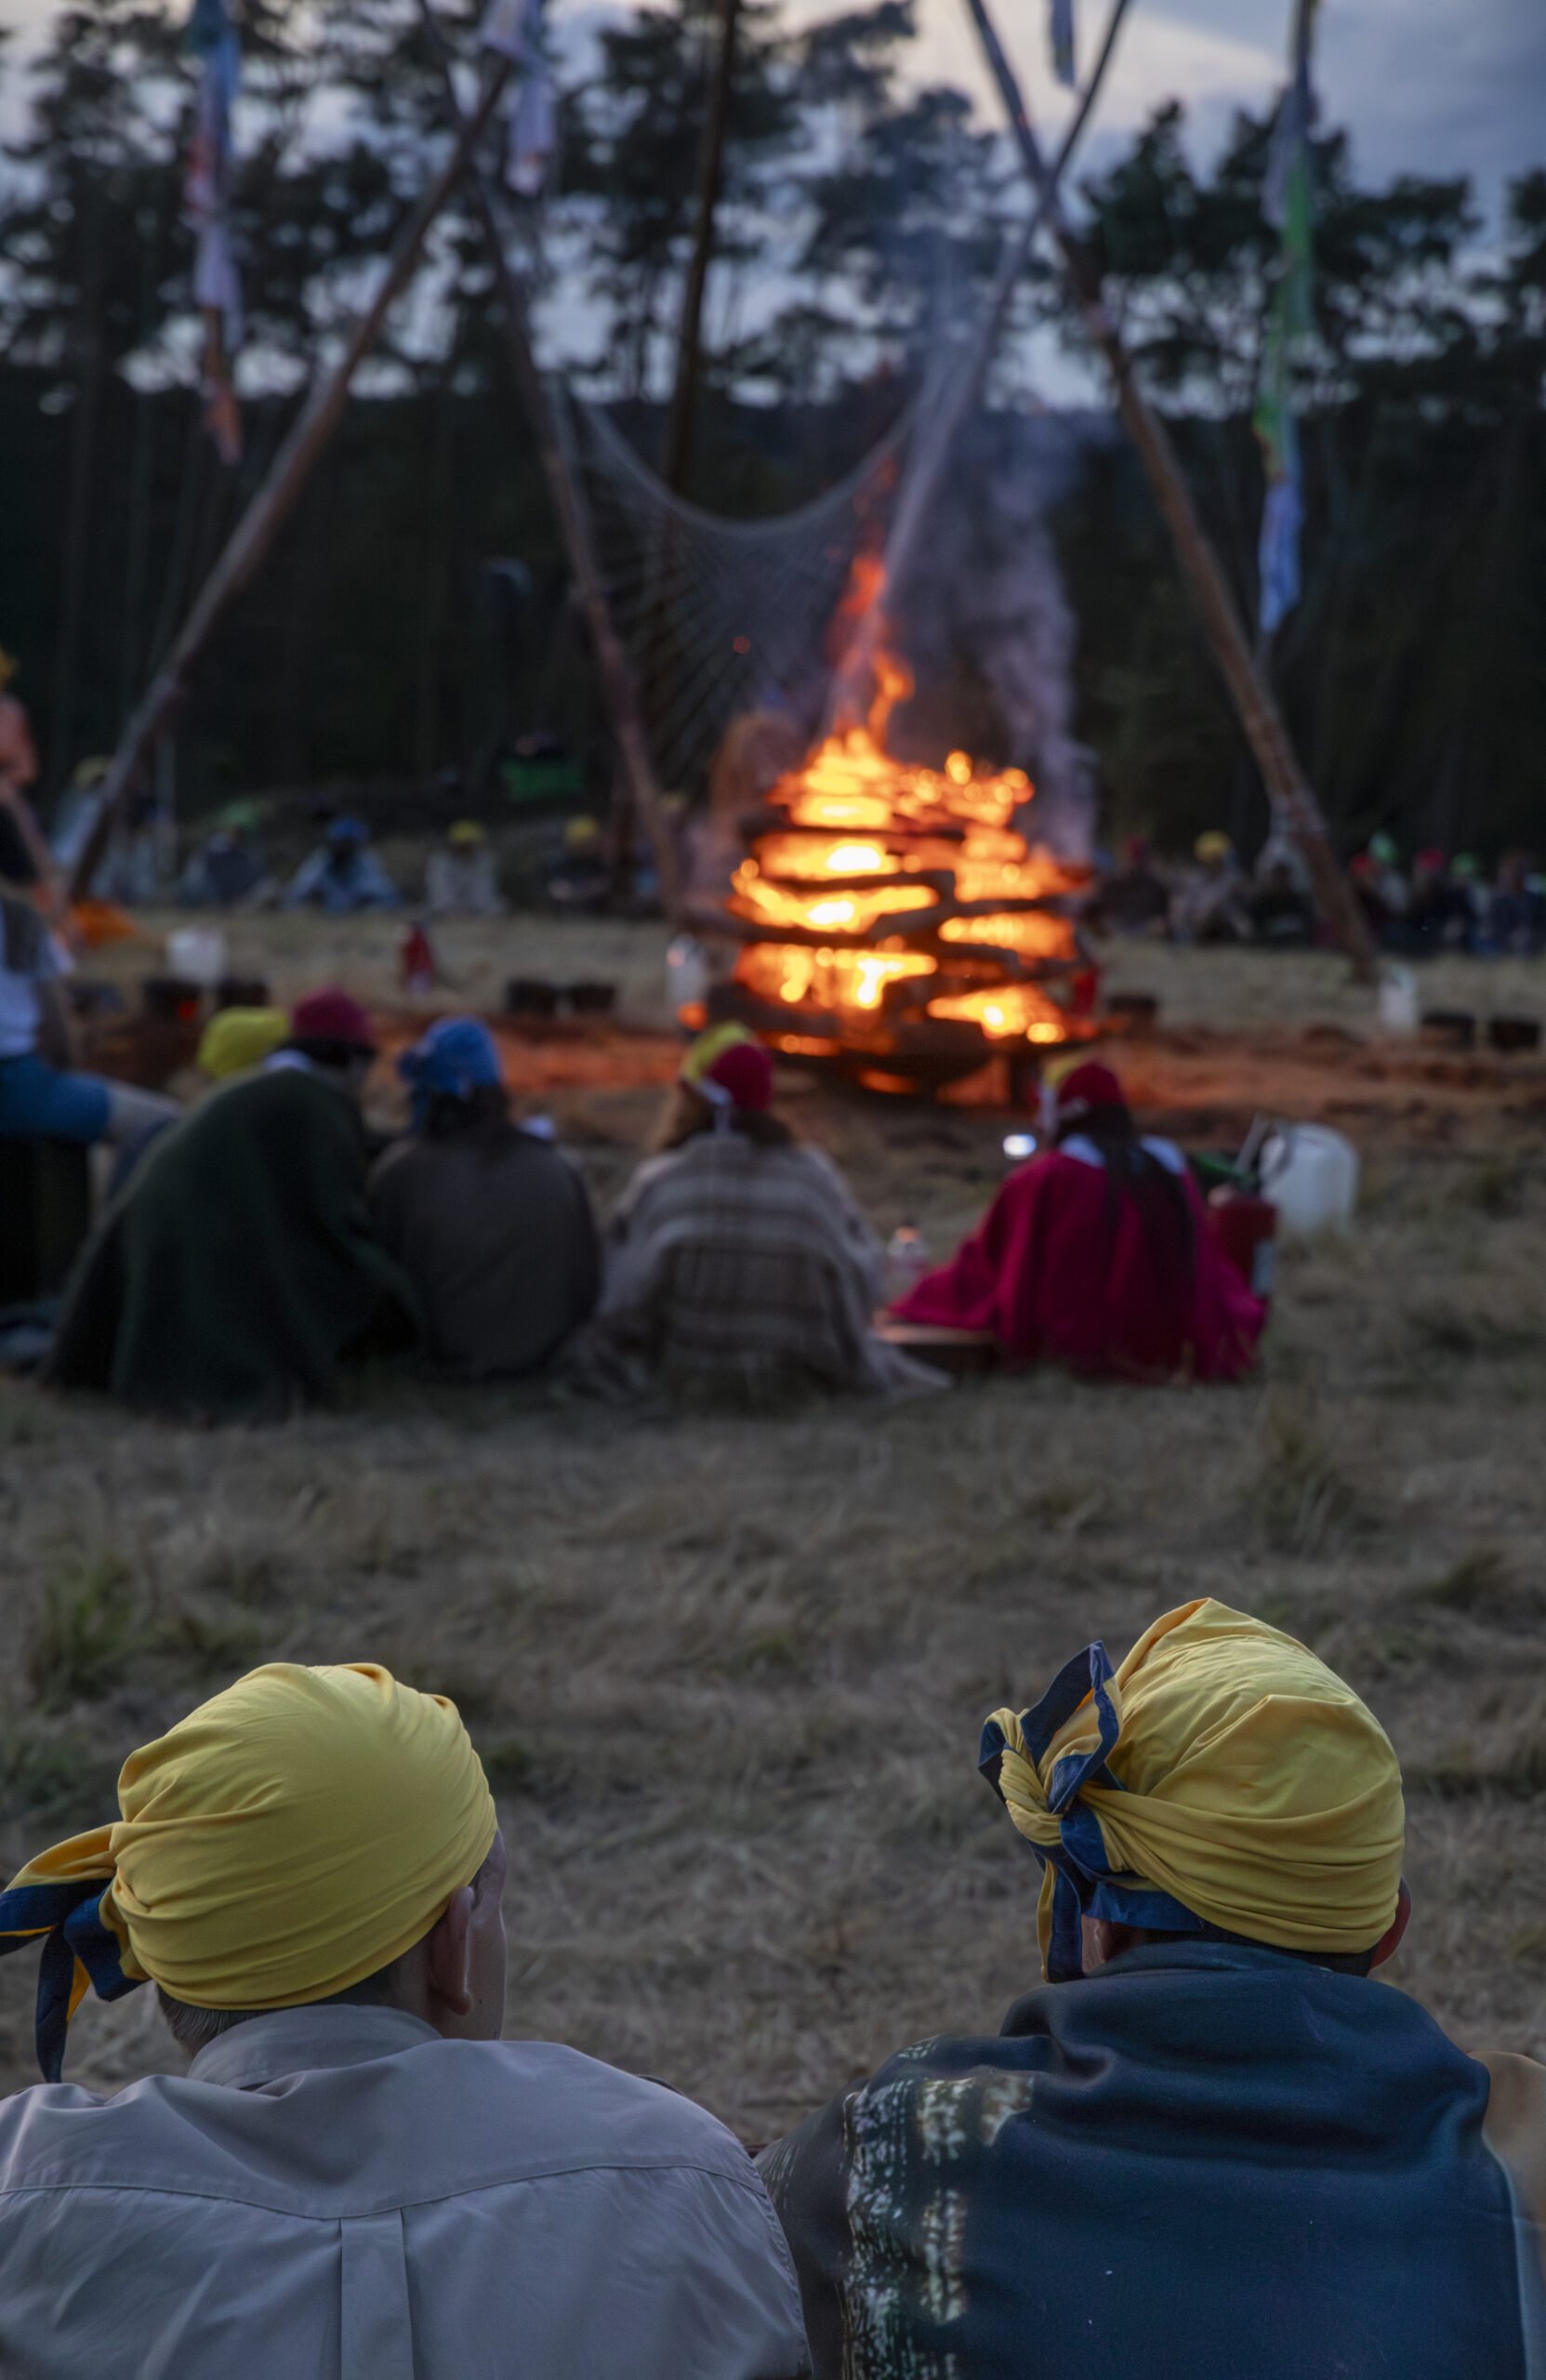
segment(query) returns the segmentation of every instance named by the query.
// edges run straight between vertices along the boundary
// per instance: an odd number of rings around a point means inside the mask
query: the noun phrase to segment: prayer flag
[[[482,45],[510,60],[516,71],[505,107],[509,126],[505,180],[521,196],[536,197],[542,191],[557,141],[552,81],[544,36],[544,0],[491,0],[481,32]]]
[[[1262,213],[1280,234],[1278,269],[1272,297],[1253,424],[1262,449],[1267,483],[1259,542],[1260,628],[1271,635],[1299,601],[1301,590],[1300,541],[1303,514],[1301,457],[1291,394],[1290,352],[1293,340],[1313,329],[1313,207],[1310,138],[1316,110],[1310,76],[1311,34],[1317,0],[1298,0],[1294,23],[1292,73],[1274,124],[1262,189]]]
[[[198,236],[192,277],[193,297],[205,323],[202,377],[205,423],[226,466],[232,469],[241,457],[241,427],[230,365],[244,335],[241,284],[231,241],[228,212],[232,157],[231,117],[240,78],[240,51],[225,0],[196,0],[185,34],[186,47],[202,62],[183,194],[183,217]]]
[[[1058,82],[1067,87],[1076,87],[1075,40],[1073,0],[1050,0],[1049,34],[1053,73]]]

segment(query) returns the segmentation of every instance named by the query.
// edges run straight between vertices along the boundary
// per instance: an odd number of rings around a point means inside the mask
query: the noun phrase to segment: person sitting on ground
[[[461,820],[449,826],[443,845],[431,853],[426,866],[426,904],[430,916],[469,916],[502,917],[508,908],[498,890],[495,854],[489,846],[484,827],[474,820]]]
[[[1545,919],[1538,879],[1533,875],[1528,853],[1517,848],[1505,851],[1500,861],[1488,922],[1487,947],[1488,955],[1533,956],[1539,948]]]
[[[262,896],[277,891],[260,851],[249,838],[245,820],[232,817],[217,826],[191,854],[178,883],[177,899],[184,906],[214,906],[226,909],[262,906]]]
[[[1120,848],[1120,866],[1103,879],[1086,910],[1084,921],[1097,932],[1113,933],[1129,938],[1164,939],[1169,930],[1169,890],[1154,866],[1149,840],[1140,834],[1125,838]]]
[[[1457,853],[1450,863],[1447,912],[1443,933],[1444,946],[1473,956],[1486,947],[1489,933],[1492,891],[1486,879],[1479,859],[1471,853]]]
[[[437,1370],[466,1381],[517,1376],[539,1369],[596,1305],[600,1269],[598,1241],[588,1197],[578,1172],[548,1140],[511,1122],[494,1041],[483,1024],[466,1018],[441,1020],[398,1063],[412,1093],[412,1135],[385,1152],[371,1177],[371,1200],[377,1235],[415,1283],[422,1305],[428,1357]]]
[[[62,1387],[106,1391],[141,1408],[208,1420],[284,1419],[329,1385],[346,1359],[403,1350],[416,1339],[418,1317],[412,1284],[374,1236],[366,1194],[367,1151],[359,1102],[376,1052],[369,1017],[343,991],[311,994],[295,1007],[288,1040],[257,1068],[225,1082],[156,1144],[99,1224],[69,1287],[45,1378]]]
[[[692,1396],[730,1396],[754,1403],[804,1387],[896,1393],[944,1385],[939,1375],[878,1338],[871,1324],[880,1293],[883,1251],[828,1157],[799,1144],[771,1110],[773,1076],[770,1055],[743,1026],[726,1023],[692,1043],[665,1109],[653,1155],[634,1175],[605,1235],[603,1287],[599,1312],[565,1352],[563,1372],[575,1386],[607,1394],[640,1393],[655,1383]]]
[[[37,879],[32,855],[7,811],[0,805],[0,1139],[49,1139],[126,1147],[181,1114],[176,1100],[109,1078],[73,1070],[70,1020],[62,998],[62,984],[73,969],[72,955],[62,938],[42,916],[30,893]]]
[[[370,844],[367,826],[358,817],[341,816],[329,823],[323,843],[304,860],[284,890],[281,905],[286,908],[315,906],[332,916],[375,907],[394,908],[400,905],[401,894]]]
[[[981,1224],[948,1264],[927,1275],[892,1311],[903,1322],[993,1332],[1011,1363],[1061,1362],[1079,1371],[1148,1381],[1235,1379],[1250,1365],[1266,1314],[1211,1236],[1205,1210],[1181,1151],[1170,1141],[1137,1135],[1117,1076],[1103,1064],[1086,1062],[1044,1085],[1043,1127],[1050,1145],[1010,1174]]]
[[[1546,2069],[1513,2053],[1472,2059],[1407,1994],[1367,1979],[1398,1948],[1411,1906],[1401,1874],[1405,1813],[1396,1755],[1374,1715],[1315,1654],[1261,1621],[1209,1598],[1156,1619],[1115,1673],[1099,1642],[1069,1660],[1033,1710],[993,1712],[983,1729],[978,1765],[1038,1861],[1041,1985],[1013,2003],[997,2037],[937,2037],[903,2051],[759,2160],[796,2258],[817,2380],[887,2380],[948,2373],[957,2380],[1303,2380],[1333,2373],[1457,2380],[1538,2371],[1546,2349],[1541,2225],[1546,2216]]]
[[[153,2373],[194,2380],[792,2380],[808,2370],[795,2276],[749,2157],[721,2123],[678,2093],[549,2042],[501,2039],[506,2014],[505,1847],[482,1763],[452,1702],[408,1687],[371,1662],[309,1668],[277,1661],[253,1672],[130,1756],[118,1776],[119,1818],[54,1847],[22,1870],[0,1899],[0,1950],[43,1943],[37,2046],[46,2081],[0,2105],[0,2368],[46,2380]],[[109,2098],[60,2081],[69,2015],[87,1981],[106,2000],[150,1981],[190,2071],[141,2079]]]
[[[1312,879],[1305,858],[1287,834],[1273,831],[1257,855],[1248,904],[1256,938],[1270,947],[1309,947],[1315,943],[1317,921]]]
[[[1216,829],[1197,836],[1194,855],[1196,864],[1178,887],[1172,898],[1170,915],[1173,939],[1184,944],[1211,945],[1251,942],[1254,934],[1247,899],[1247,887],[1230,837]]]

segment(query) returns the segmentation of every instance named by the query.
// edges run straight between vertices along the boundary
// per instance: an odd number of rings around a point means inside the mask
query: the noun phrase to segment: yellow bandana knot
[[[1206,1598],[1158,1618],[1115,1673],[1100,1642],[1068,1661],[1033,1710],[995,1712],[984,1726],[978,1765],[1045,1866],[1038,1922],[1044,1974],[1054,1982],[1081,1975],[1080,1917],[1090,1915],[1165,1931],[1196,1930],[1203,1923],[1279,1948],[1347,1953],[1369,1950],[1393,1922],[1399,1887],[1405,1818],[1398,1765],[1385,1732],[1355,1694],[1305,1647],[1262,1622]]]

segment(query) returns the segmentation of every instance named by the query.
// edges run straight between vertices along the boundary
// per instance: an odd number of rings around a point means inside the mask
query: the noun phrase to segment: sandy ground
[[[1407,1768],[1415,1920],[1391,1975],[1466,2042],[1546,2052],[1546,1480],[1538,1452],[1546,1401],[1546,1084],[1538,1061],[1450,1060],[1375,1040],[1371,1003],[1334,959],[1127,954],[1117,978],[1163,998],[1161,1033],[1113,1051],[1149,1117],[1211,1144],[1255,1105],[1341,1122],[1364,1152],[1364,1203],[1349,1236],[1287,1250],[1262,1375],[1240,1390],[1135,1391],[1037,1376],[974,1381],[924,1404],[817,1404],[771,1417],[555,1408],[535,1391],[454,1395],[394,1378],[358,1386],[346,1405],[280,1430],[188,1432],[0,1384],[0,1580],[16,1655],[0,1695],[0,1831],[8,1858],[107,1814],[122,1754],[258,1658],[377,1658],[456,1695],[490,1764],[511,1851],[509,2030],[553,2037],[675,2082],[762,2141],[904,2042],[943,2030],[989,2030],[1034,1975],[1034,1865],[973,1769],[983,1714],[1033,1699],[1056,1665],[1097,1633],[1117,1658],[1159,1609],[1209,1593],[1290,1627],[1354,1679],[1389,1727]],[[625,1080],[563,1078],[598,1054],[578,1041],[508,1042],[513,1072],[548,1051],[538,1086],[603,1200],[625,1177],[670,1064],[658,930],[524,923],[446,934],[445,959],[486,1000],[506,974],[615,975],[637,1069]],[[840,1157],[878,1227],[914,1216],[944,1254],[1002,1176],[1002,1114],[845,1098],[790,1077],[789,1119]],[[333,976],[390,1005],[394,926],[319,929],[284,920],[245,929],[282,995]],[[71,2072],[98,2087],[180,2063],[145,1992],[76,2018]],[[1428,1004],[1546,1014],[1546,970],[1453,965],[1424,980]],[[0,1964],[0,2060],[7,2086],[29,2080],[33,1956]]]

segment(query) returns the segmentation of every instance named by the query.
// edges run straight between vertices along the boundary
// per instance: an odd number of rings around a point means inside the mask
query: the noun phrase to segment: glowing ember
[[[1093,1031],[1079,1004],[1093,984],[1076,937],[1071,896],[1083,888],[1083,874],[1030,844],[1014,821],[1034,792],[1024,772],[980,770],[966,751],[951,751],[939,770],[892,759],[883,747],[886,713],[911,687],[902,665],[881,653],[874,668],[880,694],[867,725],[836,733],[772,789],[767,807],[774,814],[734,876],[728,907],[746,938],[732,987],[736,1010],[773,1046],[793,1054],[879,1061],[860,1077],[899,1087],[968,1072],[998,1051],[1027,1053]]]

